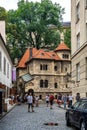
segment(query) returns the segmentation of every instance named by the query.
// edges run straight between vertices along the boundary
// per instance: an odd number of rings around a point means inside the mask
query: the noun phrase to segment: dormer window
[[[41,53],[41,56],[44,56],[44,53]]]
[[[67,59],[69,59],[69,55],[68,54],[64,54],[63,53],[62,58]]]
[[[52,54],[53,58],[55,55],[56,54]]]

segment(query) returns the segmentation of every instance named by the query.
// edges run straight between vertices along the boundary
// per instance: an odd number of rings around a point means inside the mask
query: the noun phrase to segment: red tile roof
[[[29,47],[25,52],[23,56],[19,62],[18,66],[17,67],[17,68],[22,67],[20,68],[25,68],[26,67],[25,64],[29,59]]]
[[[30,49],[29,47],[25,52],[23,56],[19,62],[18,66],[16,67],[19,68],[25,68],[26,66],[26,62],[27,62],[31,59],[44,59],[57,60],[61,60],[59,56],[54,52],[45,52],[45,51],[41,49],[37,50],[36,48],[31,48],[33,50],[31,50]],[[30,58],[30,51],[31,51],[32,51],[32,55]]]
[[[66,50],[70,50],[70,48],[68,48],[68,47],[63,41],[62,44],[61,42],[55,50],[56,51]]]
[[[32,49],[32,57],[37,51],[37,49],[35,48],[28,48],[25,52],[23,56],[19,62],[18,66],[16,67],[19,68],[25,68],[26,66],[27,65],[25,63],[30,60],[28,59],[31,59],[30,54],[30,49]]]
[[[42,59],[47,60],[45,59],[50,60],[62,60],[55,52],[61,50],[70,50],[65,43],[63,43],[59,44],[59,45],[55,50],[54,52],[51,51],[48,52],[43,50],[43,49],[36,50],[38,49],[34,48],[28,48],[25,52],[23,56],[19,62],[18,66],[16,67],[19,68],[25,68],[26,66],[26,62],[30,61],[32,59]]]

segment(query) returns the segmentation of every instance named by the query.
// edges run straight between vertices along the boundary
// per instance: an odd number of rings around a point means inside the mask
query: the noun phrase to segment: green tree
[[[64,42],[69,46],[67,47],[71,48],[71,29],[66,29],[65,33],[64,34]]]
[[[7,13],[5,9],[6,8],[0,7],[0,20],[5,20],[6,22],[7,17]]]
[[[54,4],[49,0],[41,0],[41,3],[37,2],[33,3],[34,2],[25,2],[24,0],[20,0],[18,3],[18,9],[14,11],[15,10],[10,10],[8,13],[8,20],[7,33],[7,37],[8,45],[14,48],[14,46],[19,49],[19,54],[18,52],[19,57],[20,57],[28,46],[31,47],[36,47],[37,49],[42,48],[49,48],[54,49],[58,44],[60,40],[60,36],[57,30],[59,30],[61,25],[62,18],[63,12],[64,14],[64,9],[58,4]],[[52,29],[56,27],[56,31],[55,29]],[[14,45],[9,45],[11,44],[13,44]],[[12,50],[14,50],[13,48]]]

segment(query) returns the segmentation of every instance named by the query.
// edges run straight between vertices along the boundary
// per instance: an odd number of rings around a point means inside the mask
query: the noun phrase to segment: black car
[[[87,98],[82,98],[84,99],[81,99],[69,108],[66,110],[65,119],[66,117],[66,124],[67,126],[71,126],[71,125],[75,126],[81,130],[87,130]]]

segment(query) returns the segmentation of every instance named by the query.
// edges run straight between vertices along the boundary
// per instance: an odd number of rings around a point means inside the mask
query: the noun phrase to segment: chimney
[[[3,38],[3,39],[5,42],[6,43],[5,30],[5,21],[0,21],[0,32]]]

